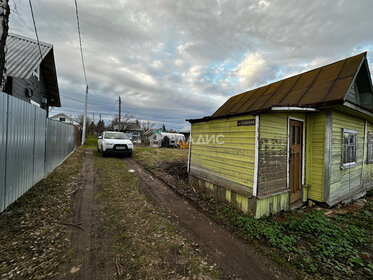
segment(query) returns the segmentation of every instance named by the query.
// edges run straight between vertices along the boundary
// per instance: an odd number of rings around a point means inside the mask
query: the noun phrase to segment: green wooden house
[[[189,180],[192,185],[216,198],[258,218],[273,213],[286,209],[299,207],[308,200],[321,202],[331,206],[360,197],[373,187],[373,91],[366,53],[357,55],[244,93],[233,96],[212,115],[204,118],[187,120],[191,123],[191,141],[188,164]]]

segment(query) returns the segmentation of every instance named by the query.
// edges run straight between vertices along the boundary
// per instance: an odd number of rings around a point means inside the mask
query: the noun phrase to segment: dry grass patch
[[[144,165],[149,168],[155,168],[161,163],[167,162],[182,161],[187,161],[188,155],[188,149],[164,148],[142,147],[135,147],[133,157]]]
[[[70,156],[63,164],[52,172],[49,176],[38,183],[34,186],[6,210],[0,214],[0,273],[1,279],[54,279],[58,272],[58,266],[70,256],[67,250],[67,230],[63,222],[67,221],[70,211],[70,197],[77,184],[81,164],[84,151],[79,148],[75,153]]]
[[[138,180],[135,176],[128,172],[125,163],[121,160],[113,158],[100,158],[97,152],[95,162],[95,166],[101,181],[101,186],[96,198],[99,211],[99,216],[113,240],[118,277],[122,279],[180,279],[184,277],[194,279],[218,279],[220,274],[213,264],[209,264],[206,258],[195,244],[191,243],[180,233],[172,222],[150,202],[146,198],[140,189]]]

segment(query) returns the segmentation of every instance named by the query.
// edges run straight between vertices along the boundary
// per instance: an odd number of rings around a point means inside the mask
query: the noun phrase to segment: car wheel
[[[106,153],[103,149],[103,147],[101,147],[101,156],[104,157],[106,156]]]
[[[99,146],[97,146],[97,151],[100,152]]]

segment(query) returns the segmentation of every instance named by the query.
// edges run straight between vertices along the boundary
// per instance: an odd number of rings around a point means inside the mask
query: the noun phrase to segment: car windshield
[[[107,132],[104,134],[104,138],[107,139],[129,139],[125,133],[117,132]]]

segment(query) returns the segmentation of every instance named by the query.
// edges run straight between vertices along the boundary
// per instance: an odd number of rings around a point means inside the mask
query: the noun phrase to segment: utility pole
[[[121,131],[121,98],[119,95],[119,131]]]
[[[84,145],[86,137],[86,127],[87,111],[88,94],[88,86],[87,84],[86,89],[85,103],[84,114],[83,126],[82,137],[82,145]]]
[[[3,90],[5,89],[6,75],[6,70],[5,66],[6,62],[5,55],[5,49],[6,41],[8,34],[8,26],[10,10],[8,3],[8,0],[0,0],[0,89]]]
[[[92,115],[93,113],[93,122],[95,122],[95,113],[93,111]]]
[[[100,114],[100,123],[101,121],[101,112]]]

